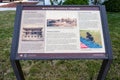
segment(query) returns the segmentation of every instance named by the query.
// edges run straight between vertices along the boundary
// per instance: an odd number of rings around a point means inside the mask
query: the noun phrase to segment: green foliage
[[[96,5],[100,5],[101,4],[100,0],[93,0],[93,4]]]
[[[54,5],[53,1],[51,0],[50,1],[51,5]]]
[[[51,5],[62,5],[63,1],[62,3],[62,0],[60,2],[57,0],[50,0]]]
[[[107,11],[112,12],[120,12],[120,0],[110,0],[106,1],[103,3],[106,7]]]
[[[88,4],[88,0],[64,0],[66,1],[62,4],[65,5],[87,5]]]

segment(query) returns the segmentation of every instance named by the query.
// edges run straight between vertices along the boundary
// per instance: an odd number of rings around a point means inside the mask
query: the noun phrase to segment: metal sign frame
[[[105,50],[104,56],[94,56],[92,55],[91,57],[91,54],[83,54],[85,53],[76,54],[68,53],[63,55],[62,53],[62,55],[60,54],[56,55],[58,54],[48,54],[50,53],[43,55],[45,53],[40,54],[40,57],[27,58],[21,57],[23,58],[19,58],[18,55],[17,50],[18,52],[18,46],[20,29],[21,21],[22,11],[24,7],[27,7],[31,9],[31,7],[38,7],[36,8],[45,7],[62,7],[60,6],[23,6],[19,5],[17,8],[15,21],[14,30],[12,43],[11,52],[10,58],[12,66],[16,76],[17,80],[25,80],[22,70],[21,66],[19,61],[22,60],[48,60],[63,59],[63,60],[68,59],[98,59],[103,60],[100,71],[99,70],[99,74],[97,80],[104,80],[110,67],[110,65],[112,61],[113,57],[112,59],[112,49],[110,39],[109,33],[107,20],[105,8],[104,6],[61,6],[64,7],[92,7],[90,8],[95,7],[99,7],[100,11],[100,13],[102,21],[101,20],[102,24],[102,27],[104,36]]]

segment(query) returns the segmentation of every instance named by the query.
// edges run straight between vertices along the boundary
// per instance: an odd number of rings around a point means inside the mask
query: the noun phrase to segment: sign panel
[[[99,6],[20,6],[22,7],[21,12],[20,23],[19,28],[20,26],[19,34],[17,54],[16,53],[17,59],[68,59],[91,58],[104,58],[106,57],[106,53],[104,34],[101,11],[101,7]]]

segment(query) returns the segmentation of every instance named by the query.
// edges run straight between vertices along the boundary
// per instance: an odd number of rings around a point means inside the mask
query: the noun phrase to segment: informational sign
[[[22,7],[20,11],[21,11],[20,23],[19,28],[20,26],[19,34],[17,54],[17,58],[20,59],[65,59],[86,58],[105,58],[106,56],[106,52],[104,31],[102,19],[103,15],[102,14],[102,8],[99,6],[20,6]]]
[[[46,5],[40,6],[24,6],[18,5],[17,8],[15,21],[14,28],[14,32],[12,42],[10,59],[13,69],[14,72],[16,76],[17,80],[25,80],[21,65],[20,64],[20,60],[47,60],[64,59],[62,60],[69,59],[92,59],[103,60],[97,79],[98,80],[104,80],[110,67],[113,58],[112,55],[112,48],[111,46],[109,32],[107,22],[105,7],[103,6],[52,6],[44,6]]]

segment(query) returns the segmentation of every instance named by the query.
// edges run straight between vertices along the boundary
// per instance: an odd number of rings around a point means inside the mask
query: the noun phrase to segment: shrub
[[[66,1],[62,4],[65,5],[87,5],[88,4],[88,0],[64,0]]]
[[[110,0],[106,1],[103,3],[106,7],[107,11],[112,12],[120,12],[120,0]]]

